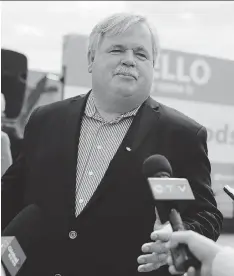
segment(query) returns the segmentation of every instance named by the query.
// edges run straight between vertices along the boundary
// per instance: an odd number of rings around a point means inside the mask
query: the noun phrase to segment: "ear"
[[[88,72],[91,73],[92,73],[92,69],[94,58],[93,52],[92,54],[90,50],[88,53]]]

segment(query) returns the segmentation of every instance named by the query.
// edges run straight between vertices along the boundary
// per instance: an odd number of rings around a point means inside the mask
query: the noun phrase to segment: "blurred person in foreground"
[[[204,127],[177,111],[153,100],[150,95],[154,72],[158,57],[159,47],[155,31],[143,16],[122,13],[110,16],[97,24],[89,37],[88,58],[88,70],[92,75],[92,89],[88,93],[45,106],[37,108],[32,114],[25,129],[23,146],[20,156],[3,177],[2,227],[5,227],[20,210],[31,203],[37,204],[46,215],[48,234],[39,245],[33,249],[22,271],[22,275],[50,275],[54,274],[91,276],[95,275],[128,276],[139,275],[139,271],[153,271],[151,275],[164,276],[169,275],[167,264],[168,251],[164,240],[155,242],[154,246],[159,252],[142,255],[140,259],[141,264],[138,268],[137,258],[142,254],[141,246],[149,240],[150,233],[155,230],[171,233],[170,224],[161,225],[155,211],[155,203],[145,178],[142,173],[142,166],[145,159],[154,154],[162,154],[170,161],[175,177],[188,178],[196,199],[192,207],[186,209],[182,216],[186,229],[192,229],[215,240],[219,237],[222,221],[222,215],[218,210],[211,187],[210,172],[210,163],[207,156],[207,133]]]
[[[1,176],[3,175],[10,166],[12,163],[12,157],[10,144],[10,140],[8,136],[5,132],[1,130]],[[3,119],[5,116],[5,98],[3,94],[1,92],[1,118]]]
[[[233,275],[234,271],[234,248],[228,247],[224,247],[219,245],[213,241],[199,234],[192,231],[179,231],[172,234],[169,241],[165,246],[171,249],[172,248],[176,248],[180,244],[186,244],[189,248],[192,253],[201,263],[201,268],[198,272],[192,267],[190,267],[187,273],[187,276],[229,276]],[[177,271],[176,271],[171,257],[168,257],[169,270],[172,275],[178,275]],[[160,237],[163,238],[163,236]]]
[[[24,131],[25,126],[28,120],[29,116],[33,109],[35,105],[38,101],[41,95],[45,90],[46,89],[47,79],[45,74],[37,83],[35,87],[31,87],[27,86],[27,90],[26,95],[27,95],[24,99],[23,103],[22,108],[17,118],[12,118],[2,117],[2,128],[5,133],[7,133],[10,139],[11,145],[11,150],[13,162],[17,159],[21,149]]]
[[[1,263],[1,274],[0,275],[2,276],[6,276],[6,275],[3,265]]]

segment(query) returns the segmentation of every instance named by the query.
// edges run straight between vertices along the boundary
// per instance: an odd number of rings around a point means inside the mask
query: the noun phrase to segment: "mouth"
[[[130,79],[138,80],[137,79],[137,77],[136,76],[132,74],[123,73],[119,73],[115,75],[119,76],[123,78]]]

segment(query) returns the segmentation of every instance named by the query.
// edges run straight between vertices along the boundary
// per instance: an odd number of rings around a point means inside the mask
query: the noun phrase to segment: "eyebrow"
[[[139,51],[143,51],[147,53],[149,52],[142,46],[137,46],[139,47],[134,48],[134,50]]]
[[[111,45],[109,48],[109,49],[116,48],[126,49],[126,47],[120,44],[113,44],[115,45]]]

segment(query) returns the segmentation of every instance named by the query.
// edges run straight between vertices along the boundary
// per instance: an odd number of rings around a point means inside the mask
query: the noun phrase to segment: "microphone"
[[[26,260],[26,256],[24,252],[18,242],[16,238],[12,236],[8,236],[10,237],[1,237],[1,260],[3,264],[3,266],[7,271],[7,275],[15,276],[18,272],[25,261]]]
[[[44,223],[42,213],[38,206],[31,204],[25,208],[17,215],[15,217],[2,232],[1,245],[2,250],[1,253],[1,259],[4,267],[6,271],[7,275],[15,276],[22,267],[26,260],[26,256],[25,252],[29,252],[29,251],[36,242],[38,242],[43,235],[43,228]]]
[[[183,178],[170,178],[173,174],[171,166],[169,162],[165,156],[159,155],[152,155],[144,161],[142,169],[143,174],[147,179],[152,193],[155,200],[156,207],[160,218],[161,222],[164,223],[169,220],[171,224],[173,231],[181,231],[186,230],[181,219],[180,212],[183,212],[191,202],[195,199],[192,191],[187,179]],[[200,268],[201,264],[189,250],[187,245],[181,244],[175,249],[171,249],[172,258],[175,267],[178,272],[183,273],[187,272],[188,268],[192,265],[195,269]]]
[[[225,185],[223,189],[226,193],[227,194],[232,198],[233,201],[234,199],[234,189],[229,186],[230,185]]]

